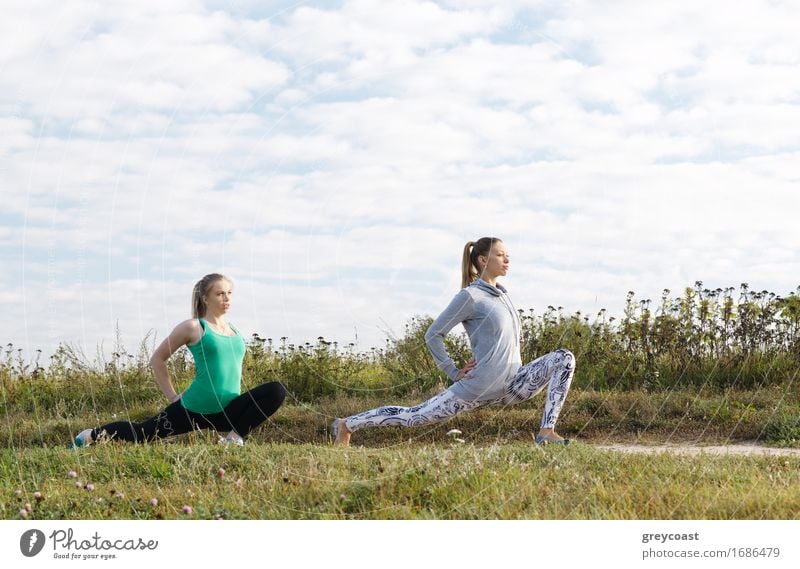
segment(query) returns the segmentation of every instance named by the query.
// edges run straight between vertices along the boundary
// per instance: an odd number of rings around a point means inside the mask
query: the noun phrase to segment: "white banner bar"
[[[701,567],[800,567],[800,546],[797,538],[800,522],[794,521],[262,521],[0,521],[0,559],[3,567],[102,567],[111,569],[152,567],[184,569],[218,567],[230,567],[232,563],[247,563],[247,567],[312,567],[338,569],[362,563],[371,569],[532,567],[564,566],[609,564],[614,567]]]

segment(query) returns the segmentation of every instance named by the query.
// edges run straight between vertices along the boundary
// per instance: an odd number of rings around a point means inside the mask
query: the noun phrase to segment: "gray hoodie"
[[[450,389],[459,398],[469,401],[485,401],[497,399],[504,395],[506,384],[521,367],[520,342],[521,325],[519,316],[513,306],[503,285],[493,286],[479,278],[459,292],[426,332],[425,341],[437,365],[455,383]],[[473,356],[477,363],[476,367],[463,379],[456,381],[458,370],[445,348],[444,339],[450,330],[460,323],[464,326],[470,341]]]

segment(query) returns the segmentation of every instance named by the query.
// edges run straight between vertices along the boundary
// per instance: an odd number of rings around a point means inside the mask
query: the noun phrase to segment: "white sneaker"
[[[242,438],[228,436],[224,438],[220,437],[218,443],[224,445],[228,445],[243,446],[244,442]]]

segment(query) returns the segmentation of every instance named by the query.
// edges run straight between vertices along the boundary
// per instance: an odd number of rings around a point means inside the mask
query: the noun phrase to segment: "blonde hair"
[[[494,244],[502,240],[494,237],[483,237],[475,241],[470,241],[465,244],[462,257],[462,288],[466,288],[475,280],[479,278],[480,272],[478,265],[478,256],[488,256],[491,249]]]
[[[201,318],[205,316],[207,309],[204,298],[214,283],[223,280],[233,284],[229,278],[219,273],[212,273],[206,275],[202,278],[194,285],[192,293],[192,318]]]

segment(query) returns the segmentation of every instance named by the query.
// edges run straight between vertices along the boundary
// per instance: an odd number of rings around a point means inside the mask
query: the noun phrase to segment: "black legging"
[[[195,413],[184,408],[180,400],[169,405],[156,416],[140,423],[132,423],[128,421],[114,422],[92,430],[92,439],[96,440],[101,436],[110,437],[120,440],[134,442],[143,442],[185,433],[198,429],[207,429],[212,428],[218,431],[234,431],[244,438],[256,427],[277,411],[285,399],[286,391],[280,382],[270,382],[256,387],[236,397],[221,412],[210,414]]]

